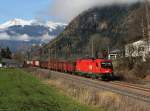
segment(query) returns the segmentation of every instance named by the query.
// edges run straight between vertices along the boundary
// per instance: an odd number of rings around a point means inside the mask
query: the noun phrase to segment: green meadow
[[[95,111],[94,109],[88,106],[82,105],[78,103],[70,98],[62,94],[56,89],[54,87],[48,86],[42,83],[39,79],[24,71],[20,69],[0,69],[0,111]]]

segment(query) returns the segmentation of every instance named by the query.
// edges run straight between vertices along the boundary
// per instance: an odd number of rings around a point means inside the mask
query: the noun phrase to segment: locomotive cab
[[[107,79],[105,78],[109,79],[107,78],[112,79],[113,79],[113,66],[112,61],[108,60],[110,61],[106,60],[108,61],[102,61],[100,64],[101,67],[100,68],[101,71],[100,71],[102,75],[102,79]]]

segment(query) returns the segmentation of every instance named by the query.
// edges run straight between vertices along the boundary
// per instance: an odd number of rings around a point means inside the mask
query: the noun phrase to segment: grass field
[[[33,76],[19,69],[0,69],[0,111],[95,111],[94,109],[87,106],[81,105],[77,103],[71,99],[58,92],[54,87],[50,87],[43,84],[42,83],[40,80]]]

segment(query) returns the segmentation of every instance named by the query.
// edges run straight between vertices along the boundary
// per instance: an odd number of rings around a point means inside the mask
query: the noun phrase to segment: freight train
[[[100,79],[104,80],[108,80],[113,79],[113,67],[112,62],[111,60],[101,59],[86,58],[84,59],[79,59],[74,62],[62,60],[53,59],[48,61],[36,61],[38,60],[27,61],[26,63],[28,66],[37,67],[48,69],[55,71],[64,72],[71,74],[79,75],[81,76],[88,77],[96,79],[102,78]]]

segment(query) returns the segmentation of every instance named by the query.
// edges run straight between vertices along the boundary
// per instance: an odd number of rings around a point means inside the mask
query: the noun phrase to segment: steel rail
[[[130,90],[120,88],[120,87],[117,88],[113,86],[113,84],[100,81],[90,80],[92,79],[83,78],[78,76],[70,75],[58,72],[51,71],[56,75],[58,75],[62,78],[66,80],[69,80],[76,83],[80,83],[86,86],[89,86],[95,88],[99,90],[101,89],[113,92],[114,93],[115,93],[126,96],[139,100],[149,103],[150,103],[150,96],[139,93],[134,92],[129,89]],[[139,91],[141,91],[140,89]]]
[[[130,83],[122,82],[118,81],[114,81],[112,82],[111,83],[111,84],[118,85],[125,87],[127,87],[140,90],[150,92],[150,88],[139,85]]]

